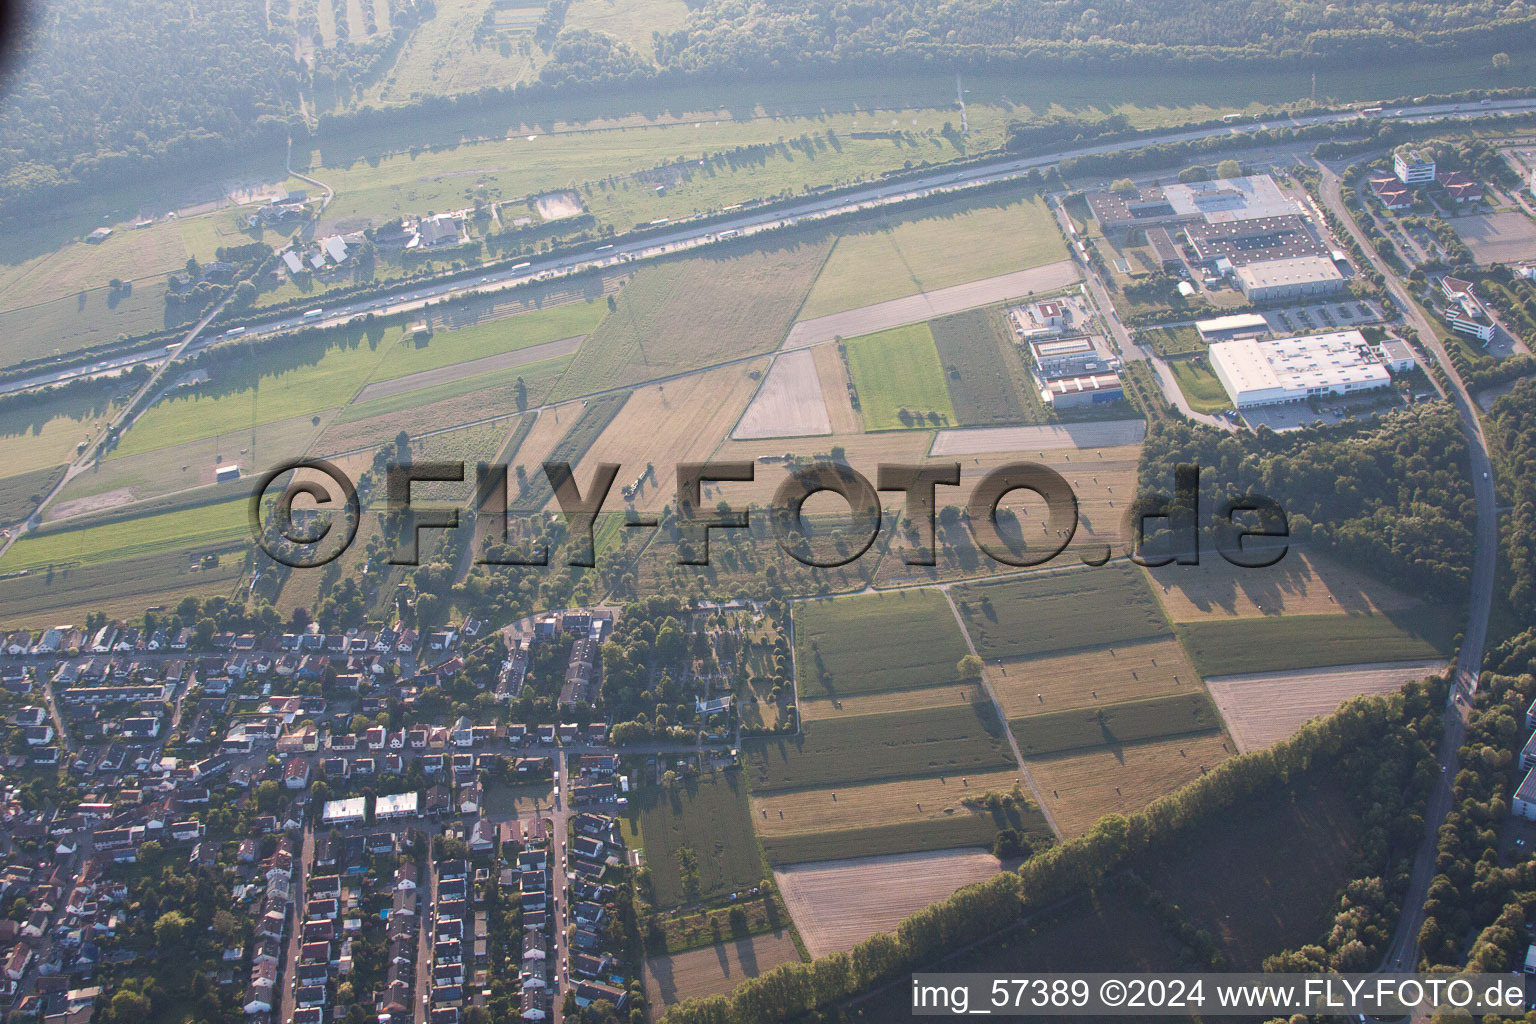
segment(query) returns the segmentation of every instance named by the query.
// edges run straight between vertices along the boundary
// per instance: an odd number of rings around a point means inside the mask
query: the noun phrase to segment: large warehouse
[[[1209,349],[1209,363],[1237,409],[1297,402],[1320,396],[1350,394],[1391,385],[1389,372],[1372,353],[1368,342],[1358,329],[1263,341],[1243,339],[1212,344]]]
[[[1238,266],[1233,272],[1238,286],[1250,302],[1262,302],[1304,297],[1315,297],[1335,294],[1344,289],[1346,280],[1331,259],[1325,256],[1302,256]]]

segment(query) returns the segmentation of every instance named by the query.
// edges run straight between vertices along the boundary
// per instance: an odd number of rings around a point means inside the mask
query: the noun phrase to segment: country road
[[[1323,162],[1316,162],[1322,173],[1320,193],[1326,206],[1341,221],[1387,283],[1387,289],[1419,336],[1420,343],[1435,356],[1452,384],[1448,397],[1459,413],[1470,450],[1470,464],[1477,507],[1476,548],[1472,570],[1467,623],[1457,661],[1452,703],[1446,712],[1446,729],[1436,757],[1443,770],[1428,801],[1424,836],[1416,853],[1401,918],[1381,967],[1384,971],[1414,970],[1418,959],[1418,936],[1424,920],[1423,907],[1434,873],[1438,832],[1452,805],[1452,787],[1469,708],[1459,697],[1475,693],[1482,665],[1496,568],[1498,529],[1494,487],[1485,438],[1475,403],[1451,363],[1438,332],[1426,318],[1400,279],[1387,267],[1360,232],[1342,199],[1339,176]]]

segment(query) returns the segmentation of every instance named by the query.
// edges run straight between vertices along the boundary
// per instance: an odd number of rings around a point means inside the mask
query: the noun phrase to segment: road
[[[308,870],[314,856],[314,835],[312,826],[306,826],[302,835],[301,845],[296,852],[293,869],[288,929],[283,962],[283,969],[279,977],[280,993],[280,1011],[277,1021],[291,1021],[296,1007],[296,994],[295,983],[301,943],[301,934],[306,898]]]
[[[1468,708],[1461,695],[1475,693],[1483,661],[1497,558],[1497,509],[1486,442],[1475,403],[1451,363],[1438,332],[1426,318],[1399,278],[1388,268],[1364,238],[1342,200],[1339,177],[1327,164],[1316,162],[1322,173],[1320,193],[1326,206],[1343,223],[1377,271],[1385,277],[1387,289],[1425,346],[1436,358],[1451,382],[1449,398],[1460,416],[1471,454],[1471,468],[1477,508],[1476,548],[1472,570],[1467,624],[1455,668],[1452,705],[1446,711],[1446,729],[1436,757],[1443,771],[1430,796],[1425,817],[1425,833],[1416,852],[1402,915],[1382,965],[1382,970],[1413,970],[1418,962],[1418,936],[1424,920],[1423,907],[1434,873],[1438,832],[1452,806],[1452,786],[1457,770],[1457,753],[1464,737]]]

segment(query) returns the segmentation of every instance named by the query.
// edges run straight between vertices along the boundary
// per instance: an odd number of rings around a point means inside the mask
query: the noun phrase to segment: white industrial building
[[[1262,302],[1303,297],[1325,296],[1335,294],[1344,289],[1345,279],[1332,260],[1324,256],[1302,256],[1249,264],[1234,268],[1233,274],[1239,288],[1251,302]]]
[[[1250,337],[1269,332],[1269,325],[1263,315],[1251,314],[1236,314],[1196,321],[1195,326],[1202,339],[1208,342],[1231,339],[1238,337]]]
[[[1188,183],[1169,184],[1163,189],[1166,200],[1176,214],[1185,219],[1201,219],[1212,224],[1306,213],[1299,201],[1287,195],[1268,174]]]
[[[1349,394],[1389,386],[1391,379],[1387,369],[1375,358],[1360,330],[1350,330],[1262,341],[1246,339],[1215,343],[1209,347],[1209,364],[1237,408],[1301,402],[1314,397]]]
[[[366,820],[366,797],[354,797],[345,799],[328,801],[324,806],[322,818],[324,823],[334,825],[358,824]]]

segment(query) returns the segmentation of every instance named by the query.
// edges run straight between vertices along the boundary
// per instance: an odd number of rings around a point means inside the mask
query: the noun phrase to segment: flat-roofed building
[[[1179,214],[1168,202],[1163,187],[1150,187],[1131,191],[1113,192],[1109,191],[1088,193],[1086,199],[1089,209],[1106,235],[1122,234],[1135,227],[1146,227],[1177,222],[1198,215],[1187,212]]]
[[[1235,314],[1226,316],[1197,321],[1195,326],[1202,339],[1208,342],[1227,340],[1238,337],[1254,337],[1268,332],[1269,328],[1267,320],[1260,314]]]
[[[1270,176],[1266,174],[1189,183],[1182,183],[1165,186],[1164,197],[1176,216],[1182,219],[1199,219],[1211,223],[1276,217],[1300,213],[1304,210],[1299,201],[1285,194]]]
[[[1393,338],[1388,338],[1381,344],[1381,360],[1390,372],[1406,372],[1414,370],[1417,365],[1416,357],[1411,347],[1404,341]]]
[[[355,797],[329,801],[324,806],[322,817],[324,823],[334,825],[354,824],[363,822],[366,818],[366,797]]]
[[[1436,177],[1436,164],[1433,155],[1427,151],[1404,145],[1397,148],[1393,155],[1393,166],[1395,175],[1403,184],[1412,186],[1428,184],[1434,182]]]
[[[1190,224],[1185,229],[1190,245],[1200,262],[1213,264],[1219,259],[1226,259],[1234,266],[1304,256],[1326,256],[1329,250],[1312,234],[1305,218],[1294,213],[1280,216]]]
[[[1041,398],[1047,404],[1057,408],[1067,408],[1120,401],[1124,399],[1123,385],[1116,374],[1106,373],[1057,379],[1046,382],[1041,391]]]
[[[386,820],[417,815],[419,806],[419,794],[415,791],[378,797],[375,806],[375,817],[380,820]]]
[[[1181,265],[1183,261],[1169,230],[1164,226],[1155,226],[1147,229],[1145,233],[1147,242],[1160,266],[1166,268],[1172,265]]]
[[[1235,268],[1233,274],[1239,288],[1251,302],[1261,302],[1336,294],[1345,288],[1344,276],[1330,258],[1321,255],[1289,258],[1249,264]]]
[[[1269,405],[1302,402],[1315,397],[1350,394],[1391,385],[1389,371],[1374,357],[1363,335],[1357,329],[1263,341],[1241,339],[1211,344],[1208,355],[1211,368],[1238,409]]]

